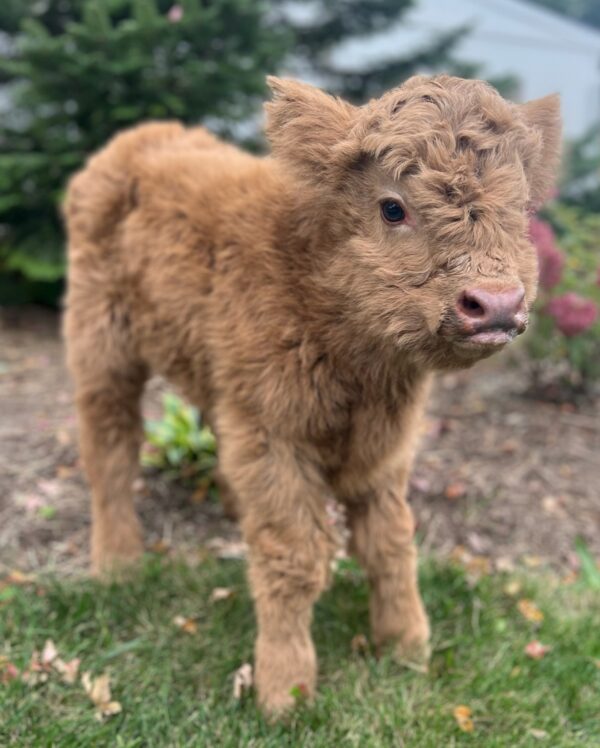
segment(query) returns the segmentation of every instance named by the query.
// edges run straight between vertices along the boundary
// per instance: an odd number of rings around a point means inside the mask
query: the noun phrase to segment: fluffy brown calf
[[[520,106],[506,102],[485,83],[445,77],[415,79],[358,109],[299,82],[271,80],[275,100],[267,105],[272,157],[256,158],[221,142],[200,128],[186,130],[178,124],[148,124],[120,135],[71,181],[67,204],[70,267],[65,328],[70,369],[75,377],[83,456],[93,495],[92,560],[96,573],[136,559],[144,546],[131,495],[141,437],[140,396],[150,372],[162,374],[202,409],[219,440],[220,473],[237,508],[249,550],[249,577],[257,614],[256,675],[259,702],[273,714],[291,705],[294,685],[314,693],[317,662],[310,634],[312,606],[328,583],[334,540],[324,506],[329,496],[346,504],[353,550],[364,565],[370,582],[372,635],[377,647],[390,642],[401,661],[424,662],[428,656],[429,627],[417,586],[413,520],[404,495],[431,371],[468,366],[497,350],[524,329],[536,286],[536,258],[527,236],[527,210],[548,191],[559,153],[559,105],[554,96]]]

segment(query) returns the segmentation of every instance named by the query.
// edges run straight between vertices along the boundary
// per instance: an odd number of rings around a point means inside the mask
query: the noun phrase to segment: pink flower
[[[545,310],[555,321],[557,327],[566,336],[574,336],[583,332],[593,325],[598,317],[598,307],[592,300],[582,297],[574,292],[570,292],[554,298],[548,303]]]
[[[179,22],[182,20],[184,13],[183,7],[181,5],[175,4],[170,9],[167,14],[167,17],[170,22],[175,23]]]
[[[529,226],[530,239],[537,249],[539,268],[539,278],[540,284],[544,289],[549,290],[556,286],[560,282],[565,261],[564,256],[561,251],[556,245],[554,233],[550,224],[537,218],[531,218]]]

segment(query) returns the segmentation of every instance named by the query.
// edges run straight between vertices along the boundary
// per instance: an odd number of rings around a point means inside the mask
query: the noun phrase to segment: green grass
[[[126,585],[101,586],[90,582],[43,580],[41,589],[20,586],[0,608],[0,652],[22,669],[47,638],[52,638],[64,658],[82,657],[82,671],[110,672],[114,699],[121,701],[123,713],[100,723],[80,684],[68,686],[54,676],[34,688],[16,680],[0,687],[0,746],[87,746],[208,746],[303,746],[415,746],[419,748],[522,746],[600,746],[600,602],[598,592],[573,585],[559,585],[544,578],[525,580],[521,596],[534,599],[546,615],[538,630],[517,612],[516,599],[503,592],[506,576],[485,577],[471,588],[459,568],[427,562],[422,571],[422,589],[432,621],[435,651],[429,676],[403,670],[390,661],[351,653],[352,636],[367,632],[367,591],[363,576],[347,563],[317,607],[313,630],[320,657],[319,698],[313,707],[302,706],[285,724],[270,725],[260,716],[251,697],[236,702],[232,697],[232,672],[252,658],[254,619],[241,562],[209,560],[194,569],[155,558],[150,560],[138,577]],[[452,715],[453,707],[464,703],[472,709],[476,730],[471,734],[460,732]],[[527,659],[522,648],[534,638],[554,647],[542,660]],[[171,621],[178,614],[197,617],[198,631],[192,636],[177,629]],[[234,586],[236,596],[217,603],[207,602],[215,586]]]

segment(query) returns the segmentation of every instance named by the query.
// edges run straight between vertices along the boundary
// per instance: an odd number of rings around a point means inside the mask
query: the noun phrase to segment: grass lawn
[[[390,661],[351,651],[354,635],[367,632],[367,590],[363,576],[351,562],[338,570],[334,585],[318,604],[313,628],[321,664],[318,701],[313,707],[301,706],[286,724],[270,725],[258,714],[250,695],[237,702],[232,695],[232,673],[252,657],[254,622],[242,562],[209,560],[194,568],[152,557],[135,580],[125,585],[103,586],[87,581],[38,580],[37,585],[11,587],[0,609],[0,653],[22,670],[50,637],[64,659],[81,657],[81,671],[110,672],[113,699],[121,703],[123,712],[99,722],[80,682],[67,686],[56,673],[35,687],[15,678],[0,686],[0,746],[31,746],[128,746],[236,746],[409,746],[439,748],[450,746],[600,746],[600,593],[572,584],[559,584],[545,577],[521,579],[521,590],[507,590],[507,575],[483,576],[473,587],[460,568],[427,561],[422,570],[422,587],[434,631],[434,655],[428,676],[403,670]],[[539,625],[529,622],[517,608],[521,597],[534,600],[545,617]],[[475,731],[461,732],[452,713],[459,704],[471,708]],[[540,660],[525,655],[525,645],[536,638],[553,649]],[[198,631],[188,634],[173,624],[176,615],[194,616]],[[214,587],[233,587],[236,593],[225,601],[208,602]]]

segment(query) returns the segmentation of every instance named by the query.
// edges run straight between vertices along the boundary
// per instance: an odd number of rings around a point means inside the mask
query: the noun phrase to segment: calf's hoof
[[[91,572],[93,576],[106,580],[123,580],[129,576],[139,563],[144,551],[144,546],[140,536],[131,535],[122,543],[108,542],[98,542],[97,540],[92,542]]]
[[[316,659],[312,647],[303,648],[304,652],[284,646],[270,646],[260,643],[257,647],[255,684],[258,704],[262,712],[270,719],[279,719],[284,717],[295,707],[302,703],[311,702],[314,698],[316,675]]]
[[[431,649],[429,637],[407,641],[396,642],[393,651],[393,656],[395,661],[402,666],[423,673],[427,673],[431,654]]]

